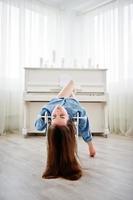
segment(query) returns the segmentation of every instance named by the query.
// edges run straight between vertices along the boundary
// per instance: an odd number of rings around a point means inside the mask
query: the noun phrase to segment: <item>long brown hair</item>
[[[82,172],[81,167],[77,158],[77,146],[75,134],[76,134],[76,129],[74,124],[70,121],[69,120],[66,126],[52,125],[50,125],[48,129],[48,133],[47,156],[47,165],[45,171],[42,176],[42,177],[47,179],[60,177],[71,180],[75,180],[79,179],[82,175]]]

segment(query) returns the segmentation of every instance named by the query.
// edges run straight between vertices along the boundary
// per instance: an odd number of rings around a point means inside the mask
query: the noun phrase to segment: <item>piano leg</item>
[[[24,107],[23,120],[24,120],[23,123],[22,135],[26,138],[28,136],[27,123],[27,117],[28,113],[27,106],[27,102],[24,102]]]
[[[23,128],[22,130],[22,134],[24,137],[25,139],[28,135],[28,132],[26,128]]]
[[[106,139],[108,137],[109,133],[108,120],[108,110],[107,103],[105,103],[104,108],[104,116],[105,120],[104,118],[105,124],[104,135],[103,135]]]

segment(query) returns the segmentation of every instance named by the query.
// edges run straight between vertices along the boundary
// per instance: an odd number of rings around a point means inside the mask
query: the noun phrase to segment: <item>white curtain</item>
[[[40,1],[34,0],[0,0],[0,134],[5,134],[8,130],[9,132],[21,130],[23,125],[23,100],[24,78],[24,67],[38,67],[43,64],[46,67],[67,65],[71,65],[72,51],[70,51],[70,47],[72,44],[71,38],[74,37],[71,31],[72,26],[75,16],[69,12],[69,14],[45,5],[45,4]],[[70,57],[66,61],[66,57]]]
[[[82,16],[82,35],[81,39],[82,49],[81,48],[82,56],[82,62],[84,66],[91,65],[91,67],[99,67],[108,69],[108,81],[109,103],[109,121],[110,131],[118,134],[133,135],[133,0],[118,0],[105,6],[100,7]]]

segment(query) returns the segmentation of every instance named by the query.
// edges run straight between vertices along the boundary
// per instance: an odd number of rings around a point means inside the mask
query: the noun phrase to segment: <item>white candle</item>
[[[40,57],[40,67],[43,67],[43,57]]]
[[[61,62],[61,67],[64,67],[64,60],[65,62],[64,57],[62,57]]]
[[[54,49],[52,52],[52,60],[55,65],[56,57],[56,51]]]
[[[88,67],[90,68],[92,64],[91,59],[90,57],[88,60]]]

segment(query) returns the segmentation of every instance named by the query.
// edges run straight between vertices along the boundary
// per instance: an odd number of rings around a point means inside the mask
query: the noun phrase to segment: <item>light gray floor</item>
[[[93,137],[93,139],[97,149],[97,154],[95,158],[90,158],[87,154],[87,145],[83,142],[82,138],[79,138],[79,146],[78,144],[79,155],[84,171],[84,175],[79,181],[69,181],[62,179],[43,180],[41,177],[46,160],[46,137],[42,136],[31,136],[25,139],[22,135],[12,134],[13,135],[0,136],[0,200],[72,200],[132,200],[133,198],[133,138],[129,138],[122,136],[116,136],[112,135],[107,138],[100,136]]]

